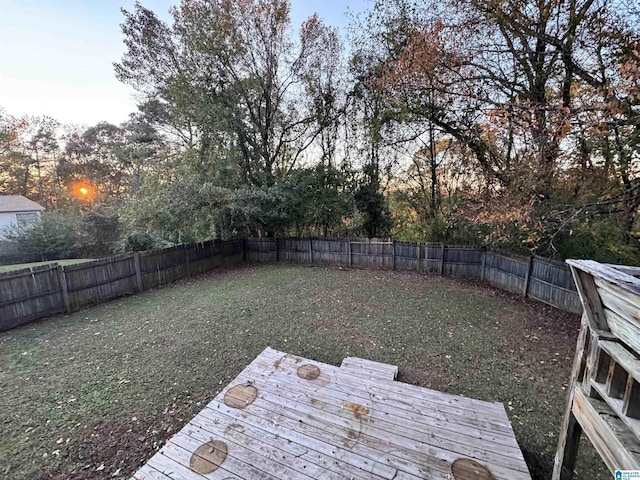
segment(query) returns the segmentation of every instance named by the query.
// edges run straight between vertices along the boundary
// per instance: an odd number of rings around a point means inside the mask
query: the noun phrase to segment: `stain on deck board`
[[[243,409],[252,403],[256,399],[258,392],[257,388],[252,385],[236,385],[227,391],[224,397],[224,404],[233,408]]]
[[[219,468],[227,457],[227,444],[218,440],[213,440],[202,445],[191,455],[190,466],[191,470],[197,473],[204,475],[210,474]]]
[[[343,404],[344,408],[349,410],[353,412],[354,418],[357,420],[361,420],[363,416],[369,415],[370,411],[369,408],[363,406],[355,403],[349,402],[344,402]]]
[[[307,364],[300,366],[297,370],[298,377],[308,380],[315,380],[320,376],[321,372],[319,368],[313,365]]]
[[[452,472],[455,480],[494,480],[493,476],[487,468],[475,461],[467,458],[462,458],[455,461],[452,465]]]

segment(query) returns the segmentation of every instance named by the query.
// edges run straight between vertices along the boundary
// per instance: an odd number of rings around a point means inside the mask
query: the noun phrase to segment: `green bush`
[[[171,246],[173,245],[171,243],[154,236],[146,232],[134,232],[126,234],[119,239],[117,246],[117,250],[120,252],[130,252],[150,250],[164,248]]]
[[[5,233],[5,238],[15,252],[27,256],[40,255],[43,260],[52,260],[77,256],[79,252],[77,247],[80,216],[59,211],[43,213],[39,222],[24,226],[12,225]]]
[[[84,256],[91,258],[101,257],[110,255],[116,251],[121,228],[117,215],[100,213],[96,211],[89,211],[82,216],[78,224],[77,249],[82,252]]]

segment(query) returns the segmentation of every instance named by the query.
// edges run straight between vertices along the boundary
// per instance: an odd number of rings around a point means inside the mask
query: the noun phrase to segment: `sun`
[[[85,187],[81,187],[79,190],[82,195],[85,196],[88,194],[89,190]]]

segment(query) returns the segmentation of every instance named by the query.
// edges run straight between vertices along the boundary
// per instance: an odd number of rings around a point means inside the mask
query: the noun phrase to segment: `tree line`
[[[356,235],[494,246],[560,258],[588,257],[611,262],[639,263],[637,212],[640,205],[640,9],[634,0],[376,0],[365,13],[353,16],[345,37],[314,14],[300,26],[292,25],[288,0],[185,0],[171,10],[172,21],[167,23],[141,4],[123,13],[124,56],[114,64],[116,78],[136,89],[139,106],[128,122],[118,126],[102,123],[82,130],[59,125],[51,118],[18,118],[0,114],[0,192],[24,194],[53,210],[83,212],[117,235],[118,248],[144,248],[155,242],[175,242],[247,236],[315,236]]]

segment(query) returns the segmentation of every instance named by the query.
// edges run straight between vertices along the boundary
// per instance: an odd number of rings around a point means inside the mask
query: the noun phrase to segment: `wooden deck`
[[[394,381],[397,367],[355,358],[346,358],[341,367],[320,363],[267,348],[228,386],[179,432],[131,478],[138,480],[165,479],[383,479],[530,480],[530,476],[503,405],[451,395]]]

